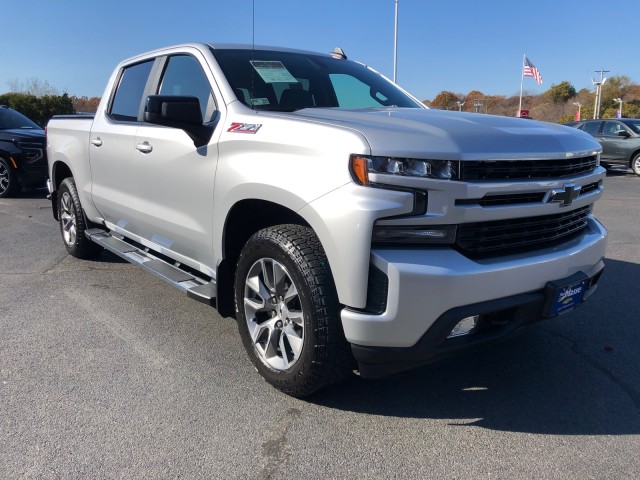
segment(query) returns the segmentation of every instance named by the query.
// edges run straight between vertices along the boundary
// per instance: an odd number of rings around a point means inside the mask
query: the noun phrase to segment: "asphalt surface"
[[[610,232],[606,271],[594,296],[581,308],[560,318],[536,324],[504,342],[400,378],[370,382],[357,377],[306,400],[290,399],[261,380],[244,353],[235,323],[135,267],[105,252],[97,261],[80,261],[67,255],[43,191],[25,193],[15,199],[0,199],[0,478],[194,478],[285,479],[482,478],[589,479],[640,477],[640,330],[638,302],[640,278],[640,178],[620,171],[607,176],[605,194],[595,211]]]

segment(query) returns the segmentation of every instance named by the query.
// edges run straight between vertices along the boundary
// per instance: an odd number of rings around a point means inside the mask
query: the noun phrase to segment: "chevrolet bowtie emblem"
[[[564,185],[562,190],[552,190],[549,195],[547,202],[557,202],[561,203],[561,206],[567,206],[571,205],[574,199],[578,198],[580,193],[581,187],[575,185],[575,183],[569,183]]]

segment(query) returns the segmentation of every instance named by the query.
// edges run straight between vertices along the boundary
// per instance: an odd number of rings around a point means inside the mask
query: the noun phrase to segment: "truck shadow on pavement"
[[[307,400],[326,407],[374,415],[449,420],[451,425],[472,425],[488,429],[543,434],[580,435],[623,435],[640,433],[640,358],[637,347],[640,331],[634,294],[640,281],[640,265],[616,260],[606,260],[606,268],[597,291],[587,303],[575,311],[561,317],[536,324],[496,345],[476,350],[446,363],[437,364],[401,377],[384,380],[363,380],[358,378],[318,394]]]

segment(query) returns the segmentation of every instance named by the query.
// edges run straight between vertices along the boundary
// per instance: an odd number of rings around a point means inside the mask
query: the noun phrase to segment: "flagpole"
[[[395,19],[394,42],[394,51],[393,78],[393,82],[396,83],[397,81],[397,60],[398,38],[398,0],[395,0]]]
[[[526,54],[524,54],[523,57],[521,73],[521,86],[520,91],[519,108],[516,116],[520,118],[520,113],[522,109],[522,105],[523,87],[524,71]]]

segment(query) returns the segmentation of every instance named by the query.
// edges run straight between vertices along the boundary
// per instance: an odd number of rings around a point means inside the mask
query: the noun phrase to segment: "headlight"
[[[361,185],[365,185],[369,184],[369,173],[395,175],[427,178],[445,180],[458,179],[457,162],[442,160],[431,160],[415,159],[395,158],[375,156],[352,155],[350,159],[350,170],[355,181]]]

